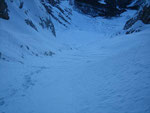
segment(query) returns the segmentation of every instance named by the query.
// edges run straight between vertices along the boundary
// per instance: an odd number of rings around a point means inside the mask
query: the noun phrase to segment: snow
[[[133,2],[130,2],[132,3],[127,6],[129,7],[133,7],[137,2],[137,0],[133,0]]]
[[[150,5],[150,0],[146,0],[146,3],[149,7]]]
[[[11,11],[13,16],[9,21],[7,21],[0,19],[0,51],[2,54],[0,57],[0,113],[149,113],[150,111],[150,54],[150,31],[150,25],[144,25],[140,22],[138,23],[143,25],[143,31],[127,35],[124,34],[116,35],[115,34],[122,31],[124,24],[135,12],[130,10],[122,14],[121,17],[109,19],[100,18],[92,18],[73,11],[72,19],[70,27],[66,29],[59,28],[59,24],[55,24],[57,29],[57,36],[55,39],[48,30],[41,29],[38,25],[38,21],[32,14],[36,14],[33,9],[31,13],[33,21],[38,27],[40,32],[37,32],[25,24],[23,19],[25,15],[24,15],[17,9],[13,10],[13,5],[8,7],[12,7]],[[44,53],[50,51],[54,52],[55,54],[51,56],[44,55]],[[62,4],[68,6],[66,1]],[[1,56],[5,58],[5,60],[1,60]],[[15,24],[16,20],[19,24]],[[38,55],[39,56],[34,55],[33,52]],[[33,1],[37,4],[39,2]],[[40,14],[46,15],[41,12]],[[33,7],[28,5],[27,5],[29,7]]]
[[[105,0],[99,0],[101,1],[97,1],[102,4],[106,4]]]

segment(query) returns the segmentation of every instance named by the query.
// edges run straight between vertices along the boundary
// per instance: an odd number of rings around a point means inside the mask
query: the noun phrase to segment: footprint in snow
[[[5,103],[5,101],[3,97],[1,98],[0,99],[0,106],[3,106]]]

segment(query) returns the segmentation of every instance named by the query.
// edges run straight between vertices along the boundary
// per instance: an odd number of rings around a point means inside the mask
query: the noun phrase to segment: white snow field
[[[26,25],[21,19],[24,15],[17,15],[20,13],[16,13],[11,20],[7,21],[0,19],[0,50],[1,54],[0,65],[0,113],[150,113],[150,25],[143,25],[141,32],[125,35],[121,29],[122,29],[125,23],[134,13],[134,11],[129,11],[124,13],[119,17],[110,19],[98,18],[93,18],[80,14],[73,10],[72,21],[69,29],[63,29],[58,27],[57,32],[57,37],[55,38],[48,32],[41,29],[41,32],[36,32]],[[119,32],[121,33],[118,35],[114,35]],[[16,22],[16,17],[19,17]]]

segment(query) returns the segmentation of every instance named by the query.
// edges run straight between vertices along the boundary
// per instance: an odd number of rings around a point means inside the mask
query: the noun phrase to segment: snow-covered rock
[[[20,62],[20,63],[29,55],[38,57],[46,55],[43,53],[50,51],[54,53],[54,47],[55,49],[60,45],[53,43],[56,41],[52,39],[52,38],[56,37],[59,30],[64,30],[69,29],[69,28],[71,21],[71,13],[72,11],[67,1],[62,1],[56,0],[58,1],[48,0],[4,0],[6,1],[2,0],[0,2],[0,16],[2,13],[2,18],[0,18],[0,47],[1,59],[8,61]],[[6,20],[7,18],[9,12],[9,20]]]
[[[85,14],[91,15],[93,17],[101,16],[106,17],[111,17],[120,15],[123,11],[122,9],[118,9],[117,6],[117,4],[115,0],[111,1],[113,0],[106,0],[102,1],[98,0],[75,0],[75,6],[78,10],[79,8],[79,11]]]
[[[150,24],[150,6],[148,1],[145,1],[142,5],[139,10],[135,15],[135,16],[127,21],[124,27],[124,30],[126,30],[132,27],[136,22],[140,20],[145,24]]]

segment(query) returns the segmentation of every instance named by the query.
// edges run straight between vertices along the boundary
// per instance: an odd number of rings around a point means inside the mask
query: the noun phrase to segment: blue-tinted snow
[[[150,29],[149,25],[144,25],[139,21],[138,23],[143,27],[141,32],[128,35],[124,35],[122,30],[124,23],[136,12],[130,11],[124,13],[118,18],[107,19],[101,18],[94,18],[88,17],[73,11],[72,22],[69,28],[65,29],[56,23],[57,35],[56,39],[49,31],[40,28],[36,19],[37,9],[40,15],[48,16],[37,6],[41,6],[38,0],[25,2],[25,8],[31,8],[30,17],[36,25],[40,32],[37,32],[25,24],[24,19],[26,17],[17,6],[17,1],[13,5],[9,5],[11,19],[7,21],[0,19],[0,50],[1,54],[0,65],[0,113],[149,113],[150,111],[150,42]],[[43,52],[47,52],[52,50],[55,54],[51,56],[45,56]],[[63,1],[62,6],[70,7],[66,1]],[[119,31],[121,34],[116,36]],[[34,4],[34,6],[30,4],[30,2]],[[4,56],[5,60],[1,60]]]

